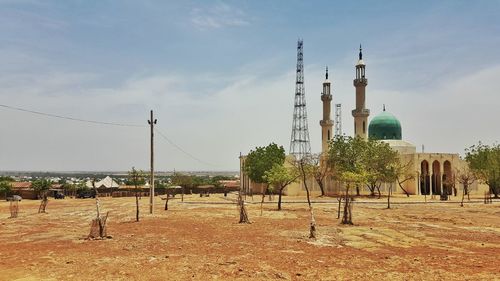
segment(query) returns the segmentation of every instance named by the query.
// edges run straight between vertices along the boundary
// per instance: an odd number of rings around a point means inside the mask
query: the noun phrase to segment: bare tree
[[[240,216],[239,223],[245,223],[249,224],[251,223],[248,217],[248,214],[246,209],[244,200],[240,189],[240,191],[238,194],[238,207]]]
[[[396,162],[395,170],[396,174],[396,180],[399,186],[407,196],[408,198],[410,195],[409,193],[403,186],[404,183],[415,178],[415,176],[412,172],[413,162],[414,161],[410,159],[410,160],[406,162],[401,162],[403,161],[401,158],[400,160]]]
[[[46,207],[48,203],[47,191],[44,191],[42,194],[42,199],[41,203],[39,207],[38,213],[46,213]]]
[[[33,188],[34,189],[38,196],[42,198],[38,211],[38,213],[45,213],[48,202],[47,192],[48,192],[51,186],[51,181],[46,179],[37,179],[39,180],[35,180],[32,184]]]
[[[137,171],[134,166],[132,169],[129,173],[129,177],[131,182],[134,186],[135,195],[136,209],[136,222],[139,222],[139,211],[140,213],[139,203],[140,191],[143,189],[139,187],[141,186],[139,185],[144,184],[145,180],[145,173],[142,171]]]
[[[475,174],[467,165],[460,169],[456,169],[456,180],[458,183],[463,185],[463,189],[461,203],[462,208],[465,205],[463,204],[465,195],[469,195],[469,188],[477,179]]]
[[[311,156],[311,162],[312,174],[320,189],[321,193],[320,197],[325,196],[325,192],[324,181],[326,177],[329,173],[330,171],[329,166],[327,163],[327,157],[322,155],[323,154],[315,154]]]
[[[316,222],[314,216],[313,207],[310,198],[310,192],[307,183],[307,178],[311,175],[312,175],[313,168],[312,168],[310,163],[310,159],[306,157],[304,157],[298,161],[299,170],[301,174],[304,187],[306,191],[307,200],[309,208],[310,216],[310,229],[309,238],[316,238]]]
[[[100,211],[100,204],[98,191],[95,185],[95,179],[93,179],[92,182],[92,186],[94,193],[96,206],[96,210],[97,214],[96,217],[97,218],[92,221],[91,230],[88,236],[88,238],[104,238],[108,237],[107,234],[106,223],[109,212],[105,213],[107,214],[103,216],[101,216]]]
[[[10,210],[10,214],[11,214],[10,218],[17,218],[18,214],[19,206],[19,201],[17,200],[12,200],[11,199],[9,208]]]

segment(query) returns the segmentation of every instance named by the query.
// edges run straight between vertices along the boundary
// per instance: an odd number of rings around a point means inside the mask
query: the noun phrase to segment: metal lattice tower
[[[342,117],[341,104],[335,104],[335,135],[336,137],[342,135]]]
[[[290,147],[290,154],[294,155],[297,160],[301,159],[305,156],[311,154],[310,142],[308,128],[304,81],[303,49],[303,40],[298,39],[297,48],[297,61],[296,78],[295,99],[294,108],[292,129]]]

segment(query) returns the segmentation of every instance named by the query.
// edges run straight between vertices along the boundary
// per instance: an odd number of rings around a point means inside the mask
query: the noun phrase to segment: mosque
[[[414,178],[403,183],[403,187],[410,195],[427,195],[456,194],[459,188],[455,181],[455,171],[467,164],[458,154],[448,153],[439,153],[417,152],[415,145],[404,140],[402,126],[399,120],[385,108],[368,123],[368,119],[370,115],[370,110],[366,108],[365,98],[368,81],[365,71],[366,67],[360,45],[358,61],[355,67],[355,78],[353,82],[355,89],[355,109],[351,110],[354,120],[354,135],[364,139],[372,138],[389,144],[391,148],[399,153],[401,161],[410,165],[409,169]],[[333,131],[334,123],[330,116],[332,96],[331,91],[331,83],[328,78],[328,70],[327,68],[321,98],[323,105],[323,118],[320,122],[322,134],[322,155],[328,154],[329,142],[333,137]],[[263,191],[263,186],[251,182],[242,170],[241,186],[244,191],[255,192],[259,193]],[[329,177],[325,177],[324,188],[327,195],[339,194],[342,185]],[[300,195],[305,192],[301,183],[293,183],[286,188],[286,195]],[[481,192],[484,187],[480,188],[481,184],[475,183],[469,188],[472,193]],[[313,191],[319,191],[319,187],[312,178],[308,184]],[[394,189],[394,193],[404,193],[399,187]],[[383,184],[381,190],[387,189],[387,184]],[[239,163],[244,165],[244,156]]]

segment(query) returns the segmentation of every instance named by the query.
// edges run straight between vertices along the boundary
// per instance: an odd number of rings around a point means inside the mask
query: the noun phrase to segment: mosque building
[[[408,194],[417,195],[437,195],[446,194],[451,195],[462,189],[454,183],[455,171],[467,165],[465,161],[461,159],[457,153],[439,153],[417,152],[415,145],[404,140],[403,127],[401,123],[394,115],[387,111],[385,105],[380,113],[373,117],[369,123],[370,110],[366,108],[366,88],[368,81],[366,74],[366,65],[363,59],[362,49],[360,45],[358,62],[355,67],[356,74],[353,84],[355,88],[355,109],[351,110],[354,120],[354,135],[366,139],[370,138],[387,143],[391,148],[399,153],[401,162],[408,163],[410,172],[415,176],[402,184]],[[327,155],[329,147],[329,141],[333,138],[332,129],[334,124],[331,118],[331,104],[333,97],[331,93],[331,82],[328,78],[328,68],[327,68],[321,96],[323,114],[320,123],[322,135],[322,154]],[[327,195],[334,195],[341,193],[341,184],[330,177],[325,177],[324,187]],[[252,190],[259,193],[263,191],[263,186],[251,182],[242,170],[241,185],[244,191]],[[286,188],[286,195],[299,195],[305,193],[301,183],[293,183]],[[473,193],[481,193],[488,188],[476,182],[468,189]],[[312,178],[308,184],[313,192],[319,192],[319,186]],[[403,193],[402,189],[398,187],[393,189],[395,193]],[[382,191],[387,188],[387,184],[383,184]],[[241,157],[241,166],[245,158]]]

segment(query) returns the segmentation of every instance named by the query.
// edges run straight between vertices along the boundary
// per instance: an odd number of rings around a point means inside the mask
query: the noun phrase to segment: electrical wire
[[[195,160],[205,165],[211,166],[214,167],[220,167],[219,165],[215,165],[211,163],[209,163],[198,158],[189,153],[169,139],[169,138],[160,131],[157,129],[154,130],[165,140],[177,149],[194,160]]]
[[[130,124],[121,123],[107,122],[91,120],[77,118],[66,116],[47,113],[31,110],[26,109],[3,104],[0,104],[0,108],[1,107],[13,110],[25,112],[44,116],[62,119],[66,120],[75,121],[94,124],[107,125],[111,126],[132,127],[146,127],[146,125]]]
[[[143,128],[147,127],[146,125],[130,124],[123,123],[107,122],[92,120],[83,119],[66,116],[36,111],[18,107],[2,104],[0,104],[0,107],[23,112],[55,118],[63,119],[65,120],[81,122],[102,125],[114,126],[127,127],[139,127]],[[196,157],[182,148],[167,137],[167,136],[157,129],[155,130],[158,134],[171,145],[192,159],[201,163],[208,166],[217,167],[218,165],[211,164]]]

